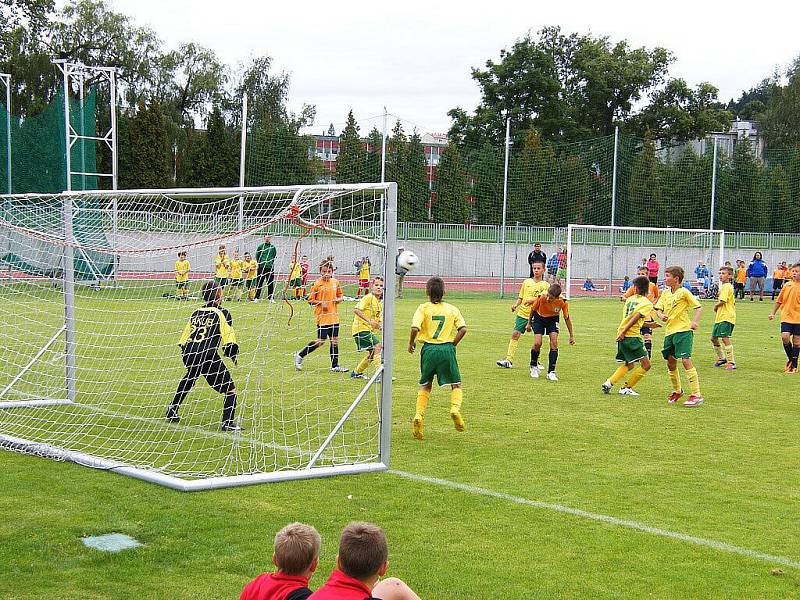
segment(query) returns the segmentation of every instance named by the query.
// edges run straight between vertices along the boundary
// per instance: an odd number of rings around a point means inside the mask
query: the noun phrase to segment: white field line
[[[558,504],[537,501],[463,483],[391,469],[388,473],[411,480],[449,488],[472,494],[494,498],[518,504],[570,515],[580,518],[626,528],[663,537],[710,548],[716,550],[740,555],[753,559],[793,568],[800,569],[800,562],[787,557],[777,556],[714,540],[703,538],[650,526],[640,522],[586,511]]]

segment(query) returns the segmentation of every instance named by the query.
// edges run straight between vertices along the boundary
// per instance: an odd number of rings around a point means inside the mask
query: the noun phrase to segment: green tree
[[[718,166],[717,202],[719,217],[716,221],[719,228],[729,231],[765,231],[770,221],[769,210],[760,189],[762,174],[762,165],[754,155],[748,139],[742,139],[736,145],[729,161],[724,161]]]
[[[763,173],[763,195],[768,206],[769,222],[769,232],[797,232],[789,228],[790,223],[788,218],[792,211],[792,195],[787,173],[781,164]]]
[[[430,187],[428,181],[425,153],[419,134],[415,130],[408,141],[404,166],[407,190],[409,195],[406,207],[408,211],[409,220],[417,222],[427,220],[427,206],[430,201]]]
[[[469,218],[469,207],[466,200],[467,190],[467,179],[464,167],[464,162],[456,144],[451,143],[446,146],[441,154],[439,164],[436,169],[435,198],[432,205],[432,215],[434,221],[442,223],[466,223]]]
[[[660,164],[655,152],[655,142],[646,138],[640,150],[631,161],[630,178],[626,185],[624,200],[620,207],[617,223],[621,225],[638,227],[643,226],[674,226],[672,219],[664,208],[660,178]]]
[[[215,106],[208,118],[206,131],[202,133],[197,141],[192,147],[190,155],[191,182],[193,186],[202,187],[232,187],[238,185],[239,175],[239,146],[235,131],[227,124],[220,108]]]
[[[763,133],[768,146],[775,148],[788,148],[800,145],[800,57],[798,57],[787,71],[786,75],[788,80],[786,86],[781,86],[778,81],[773,81],[771,94],[765,110],[759,117]]]
[[[510,163],[507,223],[519,222],[523,224],[550,227],[556,223],[556,212],[560,195],[556,187],[557,181],[558,165],[553,148],[549,143],[543,142],[537,129],[529,128],[522,148]]]
[[[555,226],[563,227],[571,223],[584,223],[588,222],[586,214],[589,208],[590,200],[590,189],[589,171],[581,156],[572,154],[568,154],[562,158],[559,171],[560,180],[558,186],[562,200],[560,209],[555,220]]]
[[[135,114],[125,119],[120,131],[120,171],[119,176],[121,189],[157,189],[170,187],[173,177],[171,144],[167,134],[165,118],[160,106],[155,100],[146,105],[144,101],[140,101]]]
[[[500,224],[502,213],[503,189],[503,173],[504,169],[503,154],[486,142],[476,151],[470,153],[468,164],[469,177],[472,182],[471,193],[474,199],[473,212],[474,220],[479,224]]]
[[[364,148],[364,144],[359,135],[359,127],[351,110],[348,114],[347,121],[339,139],[339,151],[336,163],[336,183],[355,183],[368,181],[367,164],[367,152]]]

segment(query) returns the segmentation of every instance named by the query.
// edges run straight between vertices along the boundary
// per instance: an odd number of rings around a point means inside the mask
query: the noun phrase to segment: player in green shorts
[[[713,308],[715,312],[715,320],[712,330],[711,341],[717,358],[714,367],[722,367],[728,371],[736,370],[732,344],[730,339],[733,332],[736,320],[735,293],[731,282],[733,278],[733,267],[722,266],[719,271],[719,276],[721,284],[717,302]]]
[[[537,260],[530,265],[534,277],[525,279],[521,285],[517,300],[511,307],[511,311],[515,313],[515,321],[505,358],[495,361],[498,366],[504,368],[512,368],[514,358],[518,345],[520,336],[530,330],[531,308],[532,301],[542,295],[547,293],[549,285],[544,279],[545,263]]]
[[[424,438],[424,416],[435,376],[440,386],[451,385],[450,404],[450,415],[457,431],[464,431],[465,423],[460,411],[463,399],[461,375],[456,356],[456,347],[466,333],[466,323],[458,308],[442,301],[445,289],[443,279],[433,276],[426,284],[426,291],[429,301],[418,306],[413,317],[408,348],[408,352],[413,354],[416,348],[417,341],[423,343],[420,360],[420,387],[417,395],[416,412],[412,422],[412,433],[415,438],[420,440]]]
[[[370,363],[380,364],[382,346],[376,332],[380,332],[382,325],[382,300],[384,289],[384,278],[379,276],[373,279],[370,292],[360,299],[354,310],[354,318],[352,328],[352,333],[358,352],[366,352],[367,354],[350,374],[351,378],[367,379],[364,373]]]

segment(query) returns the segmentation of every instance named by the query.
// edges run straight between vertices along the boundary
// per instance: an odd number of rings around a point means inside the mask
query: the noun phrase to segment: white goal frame
[[[619,291],[614,289],[614,270],[615,236],[616,232],[634,233],[639,232],[654,232],[665,233],[669,235],[680,234],[700,235],[719,236],[719,246],[712,249],[709,245],[709,251],[718,250],[719,254],[719,264],[714,267],[723,266],[725,259],[725,231],[713,229],[692,229],[670,228],[642,227],[604,226],[575,224],[568,224],[567,231],[566,249],[567,255],[567,268],[565,297],[569,300],[572,296],[571,291],[573,280],[573,234],[577,231],[607,231],[611,232],[610,243],[609,286],[607,296],[617,296]],[[668,265],[662,263],[662,267]]]
[[[308,461],[305,468],[248,474],[188,479],[90,454],[0,433],[0,449],[11,450],[109,471],[183,491],[196,491],[261,483],[385,471],[390,465],[392,406],[393,329],[395,309],[394,293],[386,293],[384,297],[382,336],[382,362]],[[99,191],[77,191],[58,194],[30,194],[25,196],[42,196],[59,197],[63,200],[64,220],[63,261],[64,321],[52,337],[27,364],[0,392],[0,411],[59,405],[76,404],[76,344],[74,251],[80,248],[72,232],[72,206],[74,198],[115,195],[136,196],[159,195],[176,199],[189,198],[222,199],[248,193],[272,193],[294,194],[292,204],[306,191],[320,191],[334,193],[381,191],[375,214],[381,219],[382,239],[369,239],[326,226],[328,232],[380,248],[385,258],[383,276],[386,282],[394,281],[397,240],[397,183],[386,183],[221,188]],[[377,440],[377,461],[320,467],[316,464],[330,443],[376,383],[381,385],[378,407]],[[65,398],[38,398],[16,401],[3,401],[3,397],[63,334],[64,338],[64,382]],[[242,232],[243,206],[240,196],[238,231]],[[114,202],[113,225],[116,232],[116,202]]]

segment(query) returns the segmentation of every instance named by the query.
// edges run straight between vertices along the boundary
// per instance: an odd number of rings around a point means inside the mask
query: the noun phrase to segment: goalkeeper
[[[237,401],[235,385],[229,371],[218,352],[220,345],[225,356],[237,363],[239,350],[232,324],[232,318],[229,312],[220,306],[223,298],[223,288],[214,281],[207,281],[204,285],[202,291],[206,304],[193,312],[181,335],[179,343],[182,353],[183,362],[187,370],[167,411],[166,419],[171,422],[179,423],[178,409],[201,374],[213,390],[224,395],[221,430],[226,431],[241,431],[241,427],[234,422],[234,415]]]

